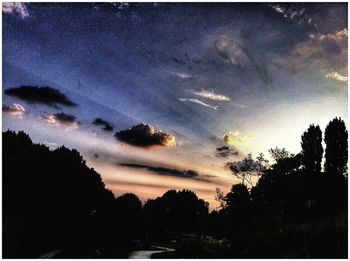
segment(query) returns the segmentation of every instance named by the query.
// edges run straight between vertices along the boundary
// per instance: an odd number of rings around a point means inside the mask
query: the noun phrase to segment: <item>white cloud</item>
[[[299,9],[294,6],[290,6],[290,5],[287,7],[282,5],[276,4],[278,5],[272,5],[271,8],[272,8],[278,13],[282,14],[285,18],[289,18],[292,19],[295,17],[299,17],[303,15],[305,11],[305,8]]]
[[[14,104],[7,106],[8,105],[3,105],[2,107],[2,111],[9,114],[10,116],[14,116],[20,119],[22,119],[24,115],[26,112],[25,108],[22,105],[18,104]]]
[[[210,91],[203,89],[202,90],[198,92],[199,91],[193,91],[192,93],[195,95],[206,98],[219,101],[229,101],[230,99],[229,97],[219,94],[215,94],[214,91]]]
[[[177,72],[179,73],[175,73],[179,78],[183,79],[187,79],[192,77],[192,76],[186,73]]]
[[[179,98],[180,101],[185,102],[190,102],[198,104],[203,106],[206,107],[216,110],[218,110],[218,106],[214,106],[203,102],[197,99],[185,98]]]
[[[16,13],[20,15],[22,17],[20,18],[25,18],[29,16],[29,13],[27,8],[25,4],[26,3],[14,2],[3,2],[2,5],[2,11],[5,13]]]
[[[348,77],[340,74],[334,71],[329,71],[331,72],[327,72],[325,75],[326,78],[330,78],[341,82],[346,82],[348,81]]]

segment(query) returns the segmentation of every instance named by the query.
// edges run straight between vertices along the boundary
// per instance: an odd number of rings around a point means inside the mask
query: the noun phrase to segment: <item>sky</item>
[[[319,124],[322,130],[333,117],[342,117],[347,122],[348,48],[347,3],[156,3],[3,3],[2,10],[3,39],[2,84],[3,107],[2,112],[2,130],[24,130],[37,143],[42,143],[54,149],[62,145],[79,150],[90,166],[100,173],[107,187],[118,196],[127,192],[135,193],[144,201],[161,195],[169,189],[192,189],[214,209],[217,205],[214,199],[216,187],[227,193],[232,185],[239,182],[225,166],[227,162],[240,162],[249,152],[256,156],[263,152],[269,159],[268,150],[277,146],[293,153],[300,152],[300,137],[310,124]]]

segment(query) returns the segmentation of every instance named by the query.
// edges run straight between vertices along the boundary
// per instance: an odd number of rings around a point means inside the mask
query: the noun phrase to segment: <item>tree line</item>
[[[198,197],[192,190],[169,190],[160,197],[149,200],[143,204],[135,194],[127,193],[116,197],[105,186],[99,174],[92,168],[87,167],[85,161],[78,151],[62,147],[52,151],[44,145],[33,143],[26,133],[9,131],[3,132],[3,258],[26,258],[37,257],[48,251],[64,248],[77,250],[68,257],[85,257],[80,253],[90,251],[88,257],[127,257],[126,252],[141,242],[145,246],[156,242],[173,247],[177,250],[159,257],[186,258],[236,258],[341,257],[347,257],[347,165],[348,135],[344,121],[336,117],[326,126],[324,137],[319,126],[311,125],[301,137],[301,152],[295,155],[284,149],[274,148],[269,151],[274,161],[270,163],[261,153],[255,160],[250,154],[239,164],[234,162],[227,165],[235,176],[241,179],[241,183],[235,184],[226,195],[218,188],[215,196],[221,205],[217,210],[209,212],[208,203]],[[324,150],[322,142],[326,145]]]

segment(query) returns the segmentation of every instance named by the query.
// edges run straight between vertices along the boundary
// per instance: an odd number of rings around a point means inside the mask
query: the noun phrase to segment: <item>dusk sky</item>
[[[214,198],[216,186],[227,192],[234,183],[240,182],[225,167],[225,163],[241,160],[247,153],[268,155],[268,149],[277,146],[295,153],[300,151],[300,137],[311,123],[319,124],[322,130],[330,120],[337,116],[347,120],[348,50],[347,3],[272,4],[202,3],[3,3],[3,89],[3,130],[22,130],[29,134],[34,142],[45,144],[53,149],[62,145],[79,150],[86,160],[88,166],[95,168],[101,175],[107,187],[117,195],[132,191],[143,200],[159,196],[169,189],[190,189],[209,202],[212,209],[216,206]]]

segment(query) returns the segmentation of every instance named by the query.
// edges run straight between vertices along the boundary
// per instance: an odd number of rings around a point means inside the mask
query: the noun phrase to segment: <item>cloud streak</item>
[[[214,91],[210,91],[203,89],[200,91],[194,91],[192,92],[193,94],[201,97],[206,98],[213,100],[220,101],[230,101],[230,98],[226,96],[219,94],[215,94]]]
[[[198,104],[205,107],[210,108],[214,110],[218,110],[218,106],[214,106],[203,102],[197,99],[189,98],[179,98],[178,100],[182,101],[183,102],[190,102]]]
[[[325,74],[325,76],[326,78],[330,78],[341,82],[345,82],[344,83],[348,81],[348,77],[340,74],[334,71],[331,71]]]
[[[199,174],[195,171],[191,170],[182,170],[174,169],[163,167],[156,167],[147,165],[137,164],[121,163],[117,165],[132,168],[145,169],[149,171],[154,172],[160,175],[171,176],[179,177],[184,178],[189,178],[208,182],[208,180],[206,179],[201,178]]]

